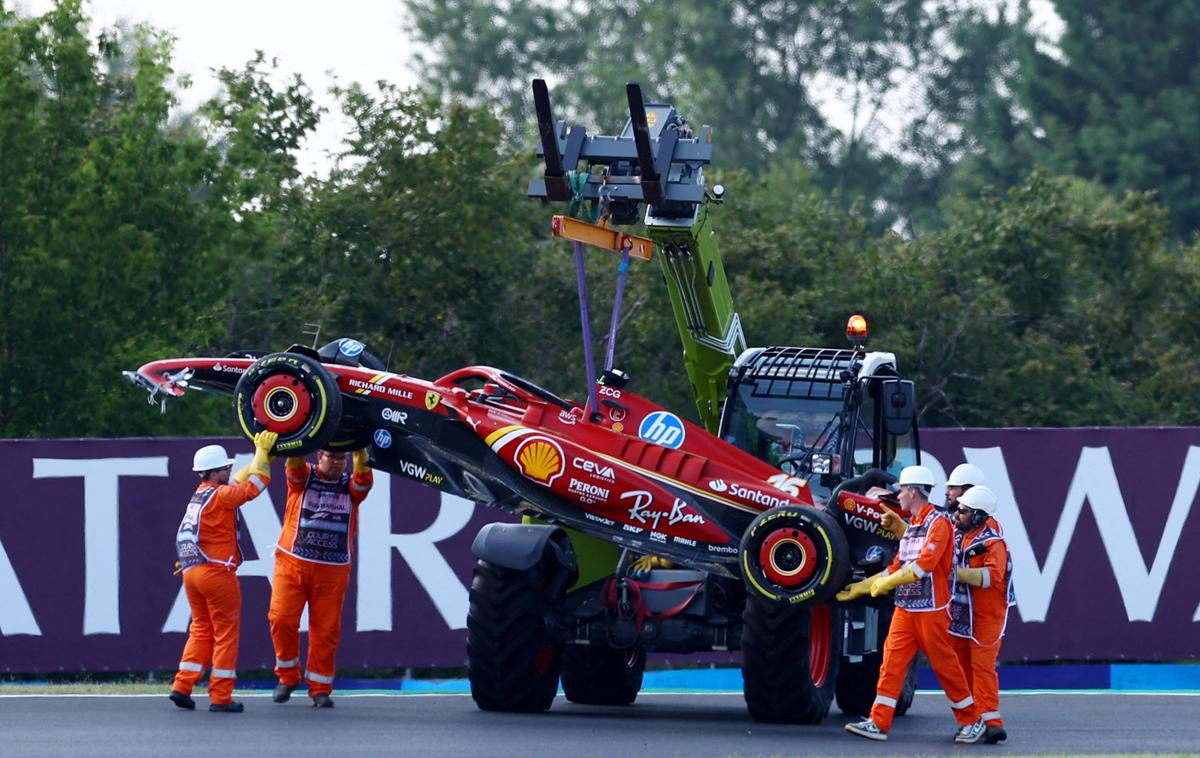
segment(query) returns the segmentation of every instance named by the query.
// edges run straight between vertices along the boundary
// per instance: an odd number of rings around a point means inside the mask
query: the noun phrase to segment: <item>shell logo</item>
[[[539,483],[548,486],[563,473],[565,467],[563,454],[561,448],[551,440],[541,437],[534,437],[523,442],[515,454],[515,460],[522,474]]]

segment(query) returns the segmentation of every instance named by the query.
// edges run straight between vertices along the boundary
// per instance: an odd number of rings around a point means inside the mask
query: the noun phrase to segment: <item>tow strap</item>
[[[573,245],[580,312],[587,390],[585,414],[588,418],[600,412],[596,384],[596,370],[589,313],[588,290],[582,243],[574,240]],[[620,321],[620,313],[630,260],[632,243],[626,240],[618,267],[618,276],[607,341],[604,370],[608,372],[613,367],[616,338]],[[607,215],[606,202],[592,203],[590,212],[586,211],[583,193],[590,175],[586,172],[567,171],[565,177],[572,195],[567,215],[594,223],[602,215]]]
[[[627,608],[623,608],[618,595],[618,578],[614,576],[608,579],[602,591],[602,605],[606,608],[614,609],[619,619],[634,619],[636,632],[640,635],[645,619],[661,620],[671,618],[682,612],[699,594],[705,583],[705,579],[685,580],[670,582],[645,582],[626,577],[620,578],[629,591]],[[657,613],[650,610],[643,596],[643,591],[679,590],[691,588],[692,592],[676,605]]]

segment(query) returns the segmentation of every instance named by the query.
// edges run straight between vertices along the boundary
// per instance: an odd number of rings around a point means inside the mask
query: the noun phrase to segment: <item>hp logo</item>
[[[377,429],[373,436],[373,439],[376,446],[382,449],[385,449],[390,447],[392,443],[392,435],[388,430],[382,429]]]
[[[640,425],[638,433],[639,437],[651,443],[670,448],[678,448],[683,444],[686,433],[683,423],[676,415],[666,411],[656,411],[645,417]]]
[[[348,357],[355,357],[361,354],[365,350],[365,345],[361,342],[353,339],[345,338],[340,341],[339,347],[339,351]]]

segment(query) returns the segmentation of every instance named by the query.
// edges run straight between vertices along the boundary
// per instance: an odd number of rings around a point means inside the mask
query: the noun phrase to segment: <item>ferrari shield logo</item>
[[[425,407],[431,411],[436,408],[440,401],[440,396],[437,392],[431,391],[427,391],[425,395]]]

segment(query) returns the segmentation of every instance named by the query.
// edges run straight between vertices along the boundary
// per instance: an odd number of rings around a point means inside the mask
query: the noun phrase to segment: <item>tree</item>
[[[540,75],[554,84],[559,117],[613,134],[627,119],[621,83],[637,80],[651,96],[669,100],[687,117],[715,125],[720,166],[758,171],[778,161],[799,160],[813,168],[816,184],[837,197],[844,210],[860,200],[878,229],[888,228],[898,216],[913,221],[923,214],[913,207],[915,197],[935,206],[926,188],[928,168],[912,159],[911,131],[930,120],[922,93],[958,52],[944,48],[945,28],[971,8],[958,2],[925,3],[918,0],[743,0],[721,3],[692,0],[671,3],[599,1],[582,5],[529,0],[404,0],[414,35],[426,45],[417,60],[427,88],[440,97],[498,106],[513,125],[516,141],[526,150],[532,142],[529,80]],[[846,123],[836,128],[826,118],[830,112]]]
[[[1011,67],[1001,82],[1010,95],[971,130],[981,150],[959,169],[960,187],[976,188],[988,184],[1005,188],[1038,164],[1054,173],[1090,178],[1116,191],[1156,191],[1171,212],[1174,235],[1185,239],[1200,227],[1200,197],[1195,184],[1200,164],[1200,56],[1194,41],[1200,32],[1200,1],[1166,2],[1159,0],[1133,5],[1115,0],[1057,0],[1054,5],[1065,26],[1056,46],[1025,33],[1015,47]],[[1027,3],[1022,23],[1028,25]]]

